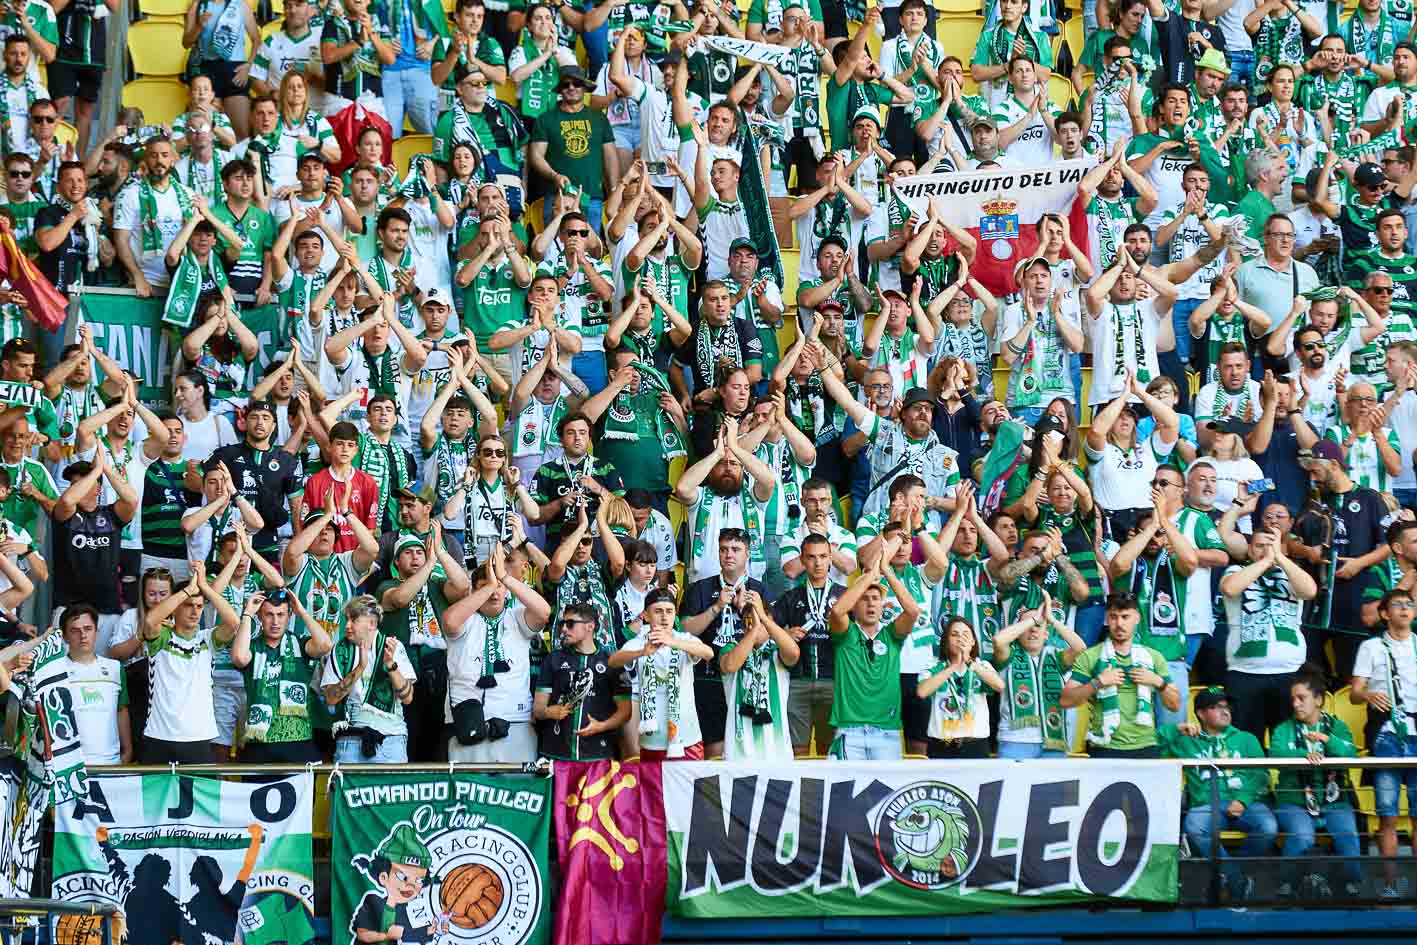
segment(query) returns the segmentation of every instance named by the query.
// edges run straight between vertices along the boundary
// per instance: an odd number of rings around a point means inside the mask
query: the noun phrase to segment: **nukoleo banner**
[[[132,945],[231,943],[239,933],[245,945],[306,945],[313,940],[314,887],[311,837],[313,775],[307,773],[254,784],[168,774],[90,779],[88,798],[56,809],[52,897],[61,900],[111,902],[122,906]]]
[[[332,945],[350,945],[377,940],[366,933],[408,943],[435,942],[444,945],[541,945],[549,940],[552,911],[548,859],[552,780],[534,775],[414,774],[392,775],[340,775],[331,782],[332,834]]]
[[[1025,765],[999,762],[846,764],[839,762],[798,762],[769,766],[717,763],[663,765],[663,791],[669,851],[668,908],[674,914],[693,917],[891,915],[958,913],[1105,899],[1175,902],[1181,793],[1175,765],[1158,762],[1115,762],[1104,766],[1040,760]]]

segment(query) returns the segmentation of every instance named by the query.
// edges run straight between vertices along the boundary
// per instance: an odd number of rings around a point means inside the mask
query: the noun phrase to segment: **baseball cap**
[[[273,417],[277,416],[276,406],[270,400],[257,400],[251,402],[247,405],[245,413],[248,417],[254,412],[263,411],[269,414]]]
[[[906,303],[909,303],[909,297],[902,291],[898,289],[885,289],[882,294],[886,297],[895,297]]]
[[[733,240],[730,245],[729,250],[730,254],[741,249],[746,249],[752,251],[756,256],[758,253],[755,242],[751,239],[746,237],[740,237]]]
[[[1378,164],[1371,162],[1364,162],[1358,166],[1354,174],[1354,181],[1358,186],[1369,187],[1381,186],[1388,179]]]
[[[844,313],[844,306],[838,301],[832,298],[828,298],[817,305],[815,311],[820,312],[834,310],[840,313]]]
[[[452,301],[444,291],[440,288],[436,286],[427,290],[424,297],[422,305],[438,304],[448,308],[452,308]]]
[[[1230,416],[1207,422],[1207,427],[1211,430],[1222,433],[1231,433],[1245,436],[1255,427],[1254,423],[1245,421],[1237,416]]]
[[[395,496],[421,501],[431,506],[436,503],[436,484],[432,481],[426,481],[421,479],[396,491]]]
[[[559,91],[568,84],[580,84],[583,88],[590,89],[594,88],[594,84],[589,80],[584,69],[577,65],[561,67],[555,90]]]
[[[1233,705],[1234,701],[1221,686],[1211,686],[1196,695],[1194,699],[1194,707],[1197,712],[1214,707],[1223,702]]]
[[[678,49],[671,48],[660,60],[659,65],[662,67],[676,65],[683,61],[683,53]]]
[[[1299,450],[1298,457],[1300,462],[1311,461],[1331,461],[1338,462],[1345,470],[1347,467],[1346,458],[1342,449],[1338,443],[1327,439],[1320,439],[1313,447],[1307,450]]]

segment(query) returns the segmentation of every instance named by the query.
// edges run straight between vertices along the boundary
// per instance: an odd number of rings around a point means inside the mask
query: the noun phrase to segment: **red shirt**
[[[355,469],[353,473],[353,482],[349,505],[349,512],[359,517],[370,531],[377,536],[378,485],[368,473]],[[310,516],[323,510],[327,494],[333,490],[337,507],[342,501],[347,483],[336,480],[328,467],[309,477],[305,485],[302,503],[302,522]],[[348,521],[339,523],[339,531],[335,545],[335,552],[351,551],[359,547],[359,541]]]

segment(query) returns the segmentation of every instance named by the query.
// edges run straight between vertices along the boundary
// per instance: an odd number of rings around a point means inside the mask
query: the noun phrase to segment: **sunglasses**
[[[1394,287],[1390,286],[1370,286],[1366,291],[1377,294],[1388,295],[1392,295],[1394,292]]]
[[[485,449],[481,451],[481,456],[500,458],[507,456],[505,449]]]
[[[568,236],[588,237],[591,231],[587,228],[578,228],[576,229],[571,229],[566,231]]]
[[[471,88],[485,88],[489,87],[489,83],[486,81],[469,81],[464,84]]]
[[[1272,231],[1264,233],[1266,237],[1278,239],[1295,239],[1296,234],[1292,232],[1274,232]]]
[[[1183,488],[1182,484],[1165,480],[1153,479],[1150,485],[1155,488]]]
[[[12,170],[8,172],[11,179],[27,179],[32,177],[33,175],[31,171],[23,170]]]
[[[58,120],[56,115],[32,115],[29,119],[31,123],[42,123],[49,124],[54,123]]]
[[[582,537],[579,541],[579,546],[589,546],[593,544],[593,538],[589,537]]]
[[[1300,345],[1300,350],[1307,352],[1321,349],[1323,347],[1322,343],[1311,342]]]

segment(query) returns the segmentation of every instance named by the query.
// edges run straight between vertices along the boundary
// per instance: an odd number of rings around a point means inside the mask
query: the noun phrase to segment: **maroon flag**
[[[555,798],[554,818],[562,886],[554,934],[557,945],[651,945],[660,941],[667,879],[667,853],[660,764],[654,763],[601,761],[591,762],[554,762]]]
[[[45,277],[31,260],[20,250],[10,229],[6,227],[0,234],[0,278],[8,279],[13,289],[25,298],[27,305],[37,324],[50,332],[57,332],[65,323],[68,301]]]

